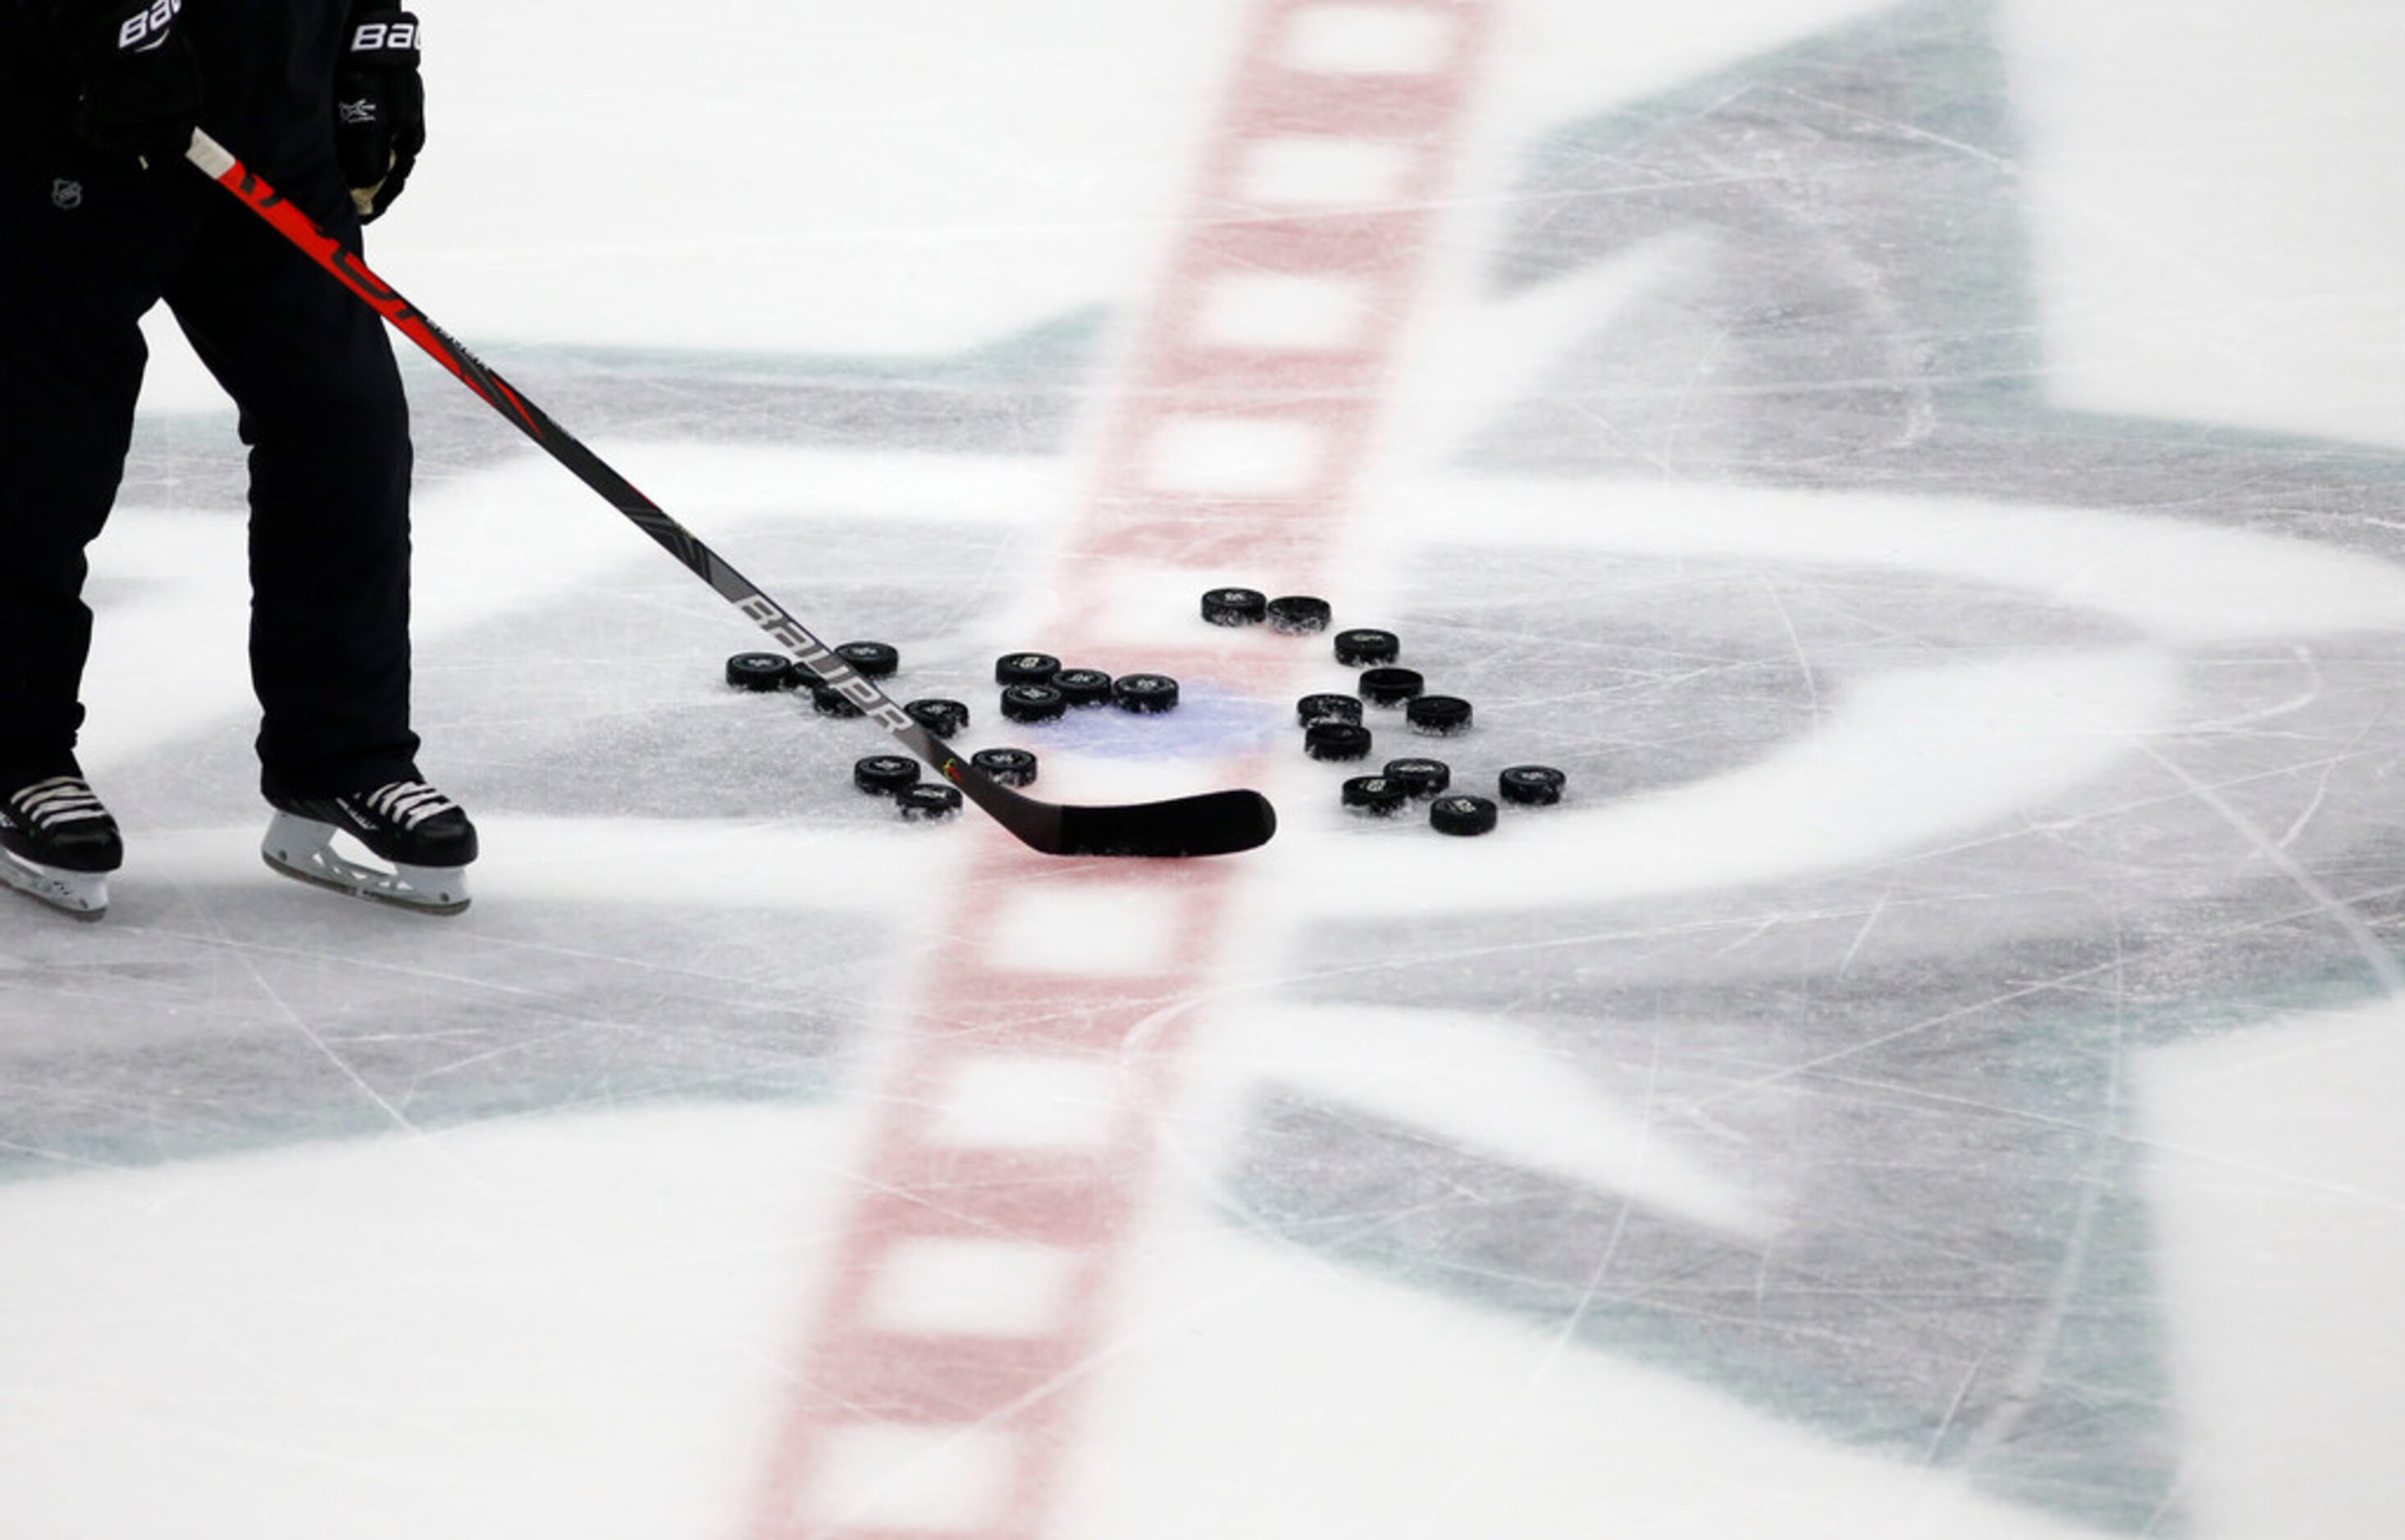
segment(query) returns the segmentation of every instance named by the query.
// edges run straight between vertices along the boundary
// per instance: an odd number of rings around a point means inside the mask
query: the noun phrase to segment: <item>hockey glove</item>
[[[354,8],[335,84],[336,145],[355,206],[363,223],[377,219],[400,195],[425,141],[423,89],[419,74],[419,23],[411,11],[377,7],[372,2]]]
[[[180,161],[189,147],[201,106],[201,80],[196,56],[177,20],[183,0],[65,0],[48,8],[49,28],[74,77],[73,128],[78,138],[105,156],[135,160],[150,170]]]

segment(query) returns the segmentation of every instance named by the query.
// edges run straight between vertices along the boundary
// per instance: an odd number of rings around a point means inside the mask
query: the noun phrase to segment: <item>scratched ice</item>
[[[371,255],[387,276],[826,637],[896,642],[904,693],[969,701],[967,745],[1036,749],[1045,796],[1109,801],[1255,783],[1284,815],[1269,848],[1219,863],[1044,862],[975,822],[911,828],[849,783],[879,735],[717,682],[755,632],[468,395],[411,362],[420,465],[418,694],[427,766],[486,827],[475,909],[443,924],[339,903],[258,869],[232,415],[163,329],[121,511],[96,552],[89,763],[132,847],[104,926],[0,913],[0,1534],[1113,1538],[2391,1535],[2405,1503],[2405,203],[2392,165],[2405,17],[2349,1],[1719,0],[1662,9],[1543,0],[1208,0],[584,8],[585,35],[524,0],[436,20],[432,148]],[[1336,767],[1300,755],[1292,699],[1349,684],[1325,642],[1204,627],[1196,596],[1222,582],[1323,594],[1478,712],[1468,735],[1421,739],[1374,707],[1375,761],[1433,752],[1474,792],[1518,762],[1566,769],[1568,797],[1470,841],[1342,813]],[[1015,729],[993,711],[992,659],[1025,648],[1182,679],[1180,711]]]

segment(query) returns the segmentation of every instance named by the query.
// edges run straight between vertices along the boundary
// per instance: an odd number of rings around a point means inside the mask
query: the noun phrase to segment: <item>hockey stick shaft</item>
[[[968,764],[800,622],[384,281],[364,261],[204,132],[195,131],[187,158],[302,251],[782,646],[828,687],[842,694],[1030,847],[1053,854],[1193,855],[1229,853],[1260,845],[1274,832],[1274,813],[1258,792],[1229,791],[1123,807],[1073,807],[1025,797]]]

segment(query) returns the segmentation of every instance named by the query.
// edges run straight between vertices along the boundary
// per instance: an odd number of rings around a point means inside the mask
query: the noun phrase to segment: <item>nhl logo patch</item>
[[[54,206],[62,210],[72,210],[80,206],[84,197],[84,190],[78,181],[66,178],[59,178],[54,180],[49,197]]]

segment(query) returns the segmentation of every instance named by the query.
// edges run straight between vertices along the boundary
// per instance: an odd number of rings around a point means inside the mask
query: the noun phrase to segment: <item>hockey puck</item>
[[[963,702],[943,698],[925,698],[906,703],[903,710],[937,739],[949,740],[970,723],[970,709]]]
[[[1450,786],[1451,769],[1444,762],[1424,757],[1406,757],[1388,761],[1384,767],[1385,777],[1403,783],[1414,798],[1432,797],[1444,791]]]
[[[1385,818],[1393,816],[1406,805],[1411,796],[1408,787],[1399,781],[1384,776],[1366,776],[1347,778],[1341,788],[1342,804],[1348,809],[1366,816]]]
[[[1430,804],[1429,823],[1437,832],[1451,835],[1479,835],[1490,832],[1497,826],[1498,809],[1495,803],[1485,798],[1462,794],[1450,794],[1438,798]]]
[[[724,679],[728,685],[742,691],[762,693],[778,691],[787,687],[791,660],[781,654],[764,652],[743,652],[727,657],[724,667]]]
[[[899,651],[890,644],[874,641],[851,641],[837,645],[834,650],[855,672],[871,680],[892,677],[899,669]]]
[[[1334,655],[1339,663],[1352,666],[1392,664],[1399,654],[1399,639],[1394,633],[1377,629],[1350,629],[1337,632],[1333,639]]]
[[[957,814],[963,805],[963,794],[954,787],[939,782],[920,782],[904,789],[896,794],[895,800],[901,818],[912,821],[933,821],[947,819]]]
[[[1112,682],[1111,693],[1114,703],[1123,710],[1142,714],[1160,713],[1174,709],[1180,697],[1178,682],[1169,676],[1148,673],[1134,673],[1118,677]]]
[[[1039,652],[1019,652],[1002,655],[995,662],[993,675],[995,683],[1006,686],[1021,683],[1048,683],[1062,669],[1061,660],[1051,655]]]
[[[1305,732],[1304,751],[1313,759],[1326,761],[1356,761],[1368,757],[1373,739],[1369,730],[1357,724],[1337,721],[1314,723]]]
[[[1498,791],[1502,800],[1515,805],[1535,806],[1557,805],[1561,799],[1567,777],[1564,772],[1550,766],[1527,764],[1509,767],[1499,773]]]
[[[1266,618],[1272,630],[1290,634],[1309,634],[1325,630],[1332,619],[1332,607],[1323,598],[1306,595],[1287,595],[1268,600],[1265,609]]]
[[[839,691],[822,682],[812,682],[809,687],[814,708],[821,715],[837,718],[856,718],[863,715],[861,707]]]
[[[1061,670],[1049,682],[1061,694],[1068,707],[1088,707],[1107,704],[1112,698],[1113,678],[1102,670],[1077,668]]]
[[[1445,695],[1423,695],[1407,702],[1405,719],[1413,731],[1435,735],[1446,735],[1469,729],[1472,720],[1472,708],[1470,702],[1459,697]]]
[[[1013,684],[1001,691],[1000,709],[1003,716],[1010,721],[1026,723],[1049,721],[1061,718],[1068,707],[1064,693],[1053,684]]]
[[[971,763],[999,784],[1021,789],[1034,783],[1037,777],[1038,761],[1034,753],[1021,749],[998,747],[978,750],[971,755]]]
[[[1212,624],[1231,627],[1259,623],[1267,616],[1269,601],[1262,593],[1247,588],[1231,587],[1210,590],[1202,595],[1201,611],[1203,619]]]
[[[1317,693],[1302,696],[1297,703],[1298,717],[1301,724],[1307,727],[1316,722],[1332,721],[1357,723],[1362,718],[1362,706],[1359,700],[1352,696],[1329,693]]]
[[[907,756],[881,754],[860,758],[853,766],[853,781],[858,790],[875,795],[893,796],[919,782],[921,772],[919,762]]]
[[[1383,666],[1367,669],[1359,676],[1357,688],[1362,699],[1380,706],[1392,706],[1403,703],[1421,694],[1425,686],[1424,677],[1417,671],[1402,667]]]

